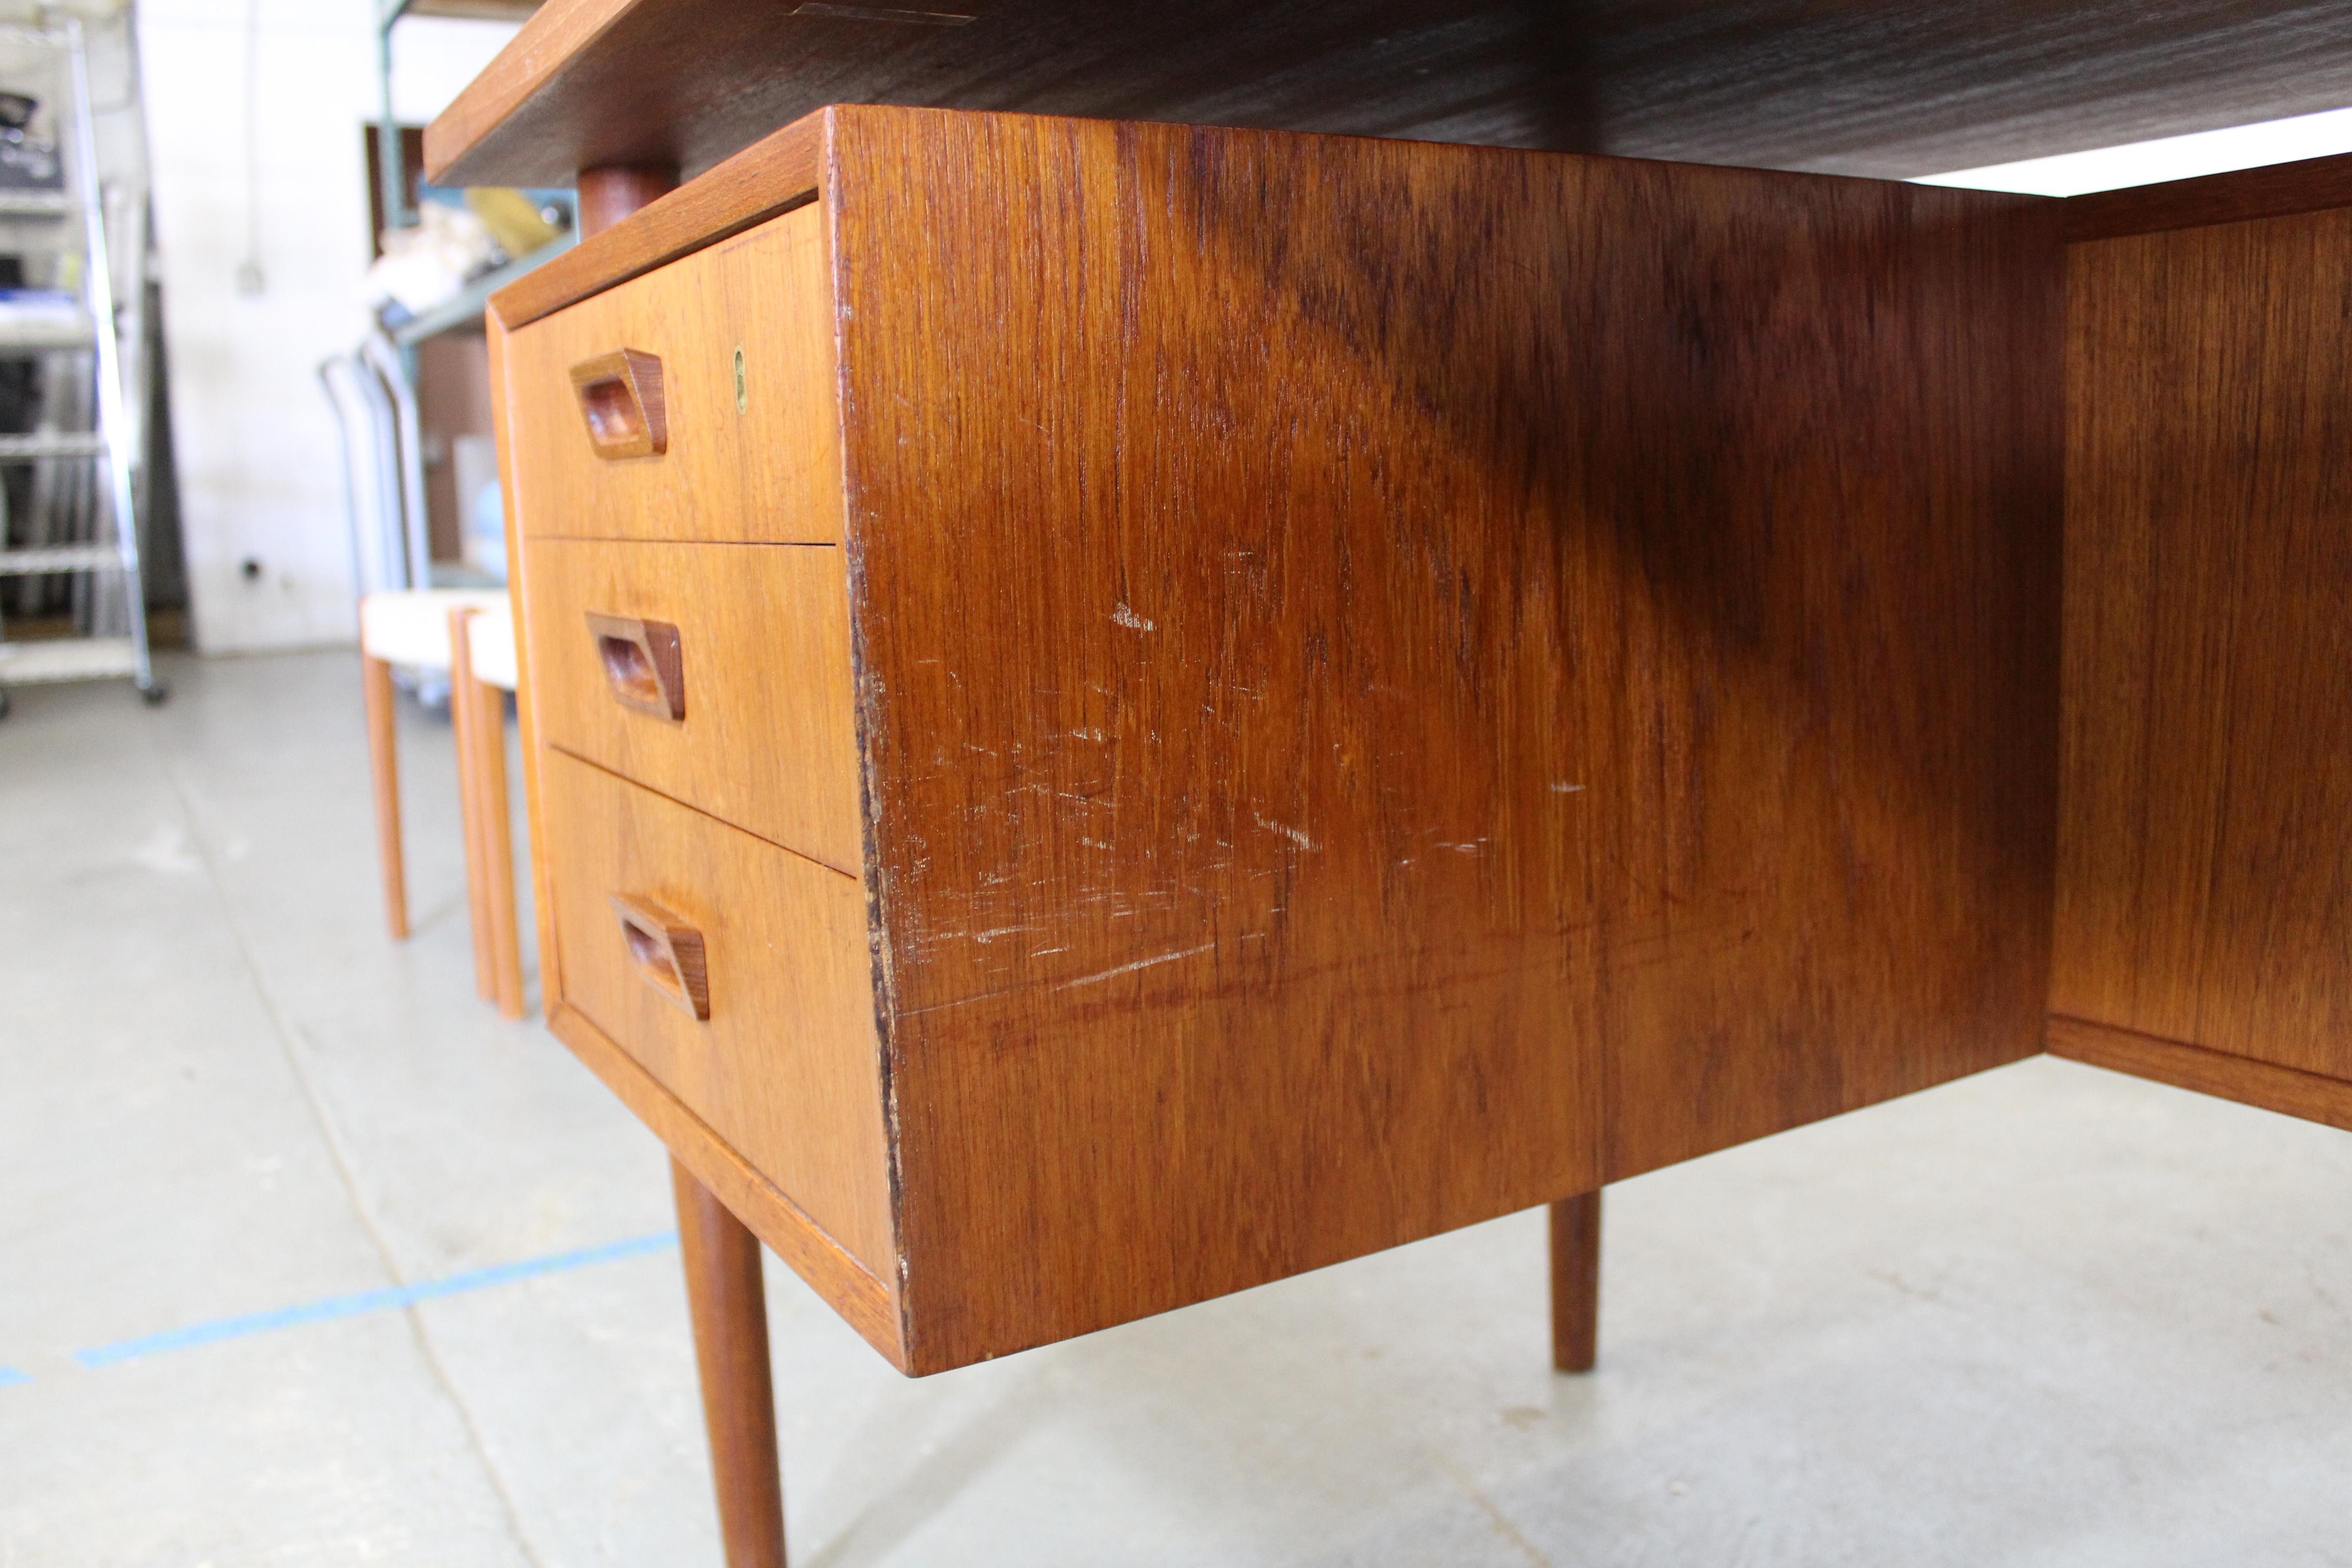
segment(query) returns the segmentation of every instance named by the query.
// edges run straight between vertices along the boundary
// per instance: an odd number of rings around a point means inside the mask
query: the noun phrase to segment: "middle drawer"
[[[845,553],[834,546],[679,543],[526,538],[522,619],[539,739],[852,876],[862,876],[863,858]]]

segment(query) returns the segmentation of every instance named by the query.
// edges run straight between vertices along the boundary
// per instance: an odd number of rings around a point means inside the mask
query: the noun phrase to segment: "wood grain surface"
[[[814,200],[818,184],[823,114],[814,112],[760,140],[692,184],[650,203],[638,222],[624,225],[609,212],[594,214],[583,207],[583,241],[492,296],[489,312],[510,328],[520,328],[625,279],[636,278]],[[610,219],[599,227],[591,217]]]
[[[2047,1046],[2051,1054],[2352,1131],[2352,1085],[2343,1080],[2055,1014],[2050,1020]]]
[[[2352,211],[2336,211],[2072,246],[2063,759],[2053,1011],[2071,1017],[2335,1079],[2352,1078],[2352,337],[2347,331]]]
[[[486,1001],[495,1000],[498,989],[497,968],[492,946],[487,814],[479,795],[484,772],[480,756],[481,703],[462,689],[457,677],[461,668],[467,672],[465,685],[470,685],[470,657],[467,647],[469,617],[461,610],[448,616],[451,690],[448,709],[457,768],[468,908],[469,936],[475,962],[478,994]]]
[[[541,8],[541,0],[408,0],[403,14],[407,16],[520,22]]]
[[[871,14],[941,7],[826,8],[769,0],[553,0],[426,132],[426,170],[440,184],[567,184],[576,170],[619,163],[702,172],[774,129],[830,102],[890,103],[1381,135],[1888,176],[1932,173],[2270,119],[2352,102],[2352,37],[2334,0],[2236,0],[2226,5],[2106,0],[1623,0],[1607,5],[1539,5],[1522,0],[1201,0],[1183,5],[1108,5],[1094,0],[956,0],[943,11],[973,18],[967,26],[925,25]]]
[[[667,449],[667,428],[661,363],[657,357],[625,348],[571,366],[570,374],[593,449],[601,458],[614,461],[665,456]]]
[[[506,351],[509,431],[525,541],[542,536],[824,543],[843,537],[835,365],[824,233],[817,211],[807,207],[603,292],[571,310],[510,331]],[[668,442],[664,454],[613,461],[597,453],[572,388],[572,368],[625,349],[659,359]],[[736,355],[743,355],[740,398]]]
[[[765,843],[558,752],[543,761],[543,846],[555,863],[553,928],[565,974],[565,999],[794,1202],[819,1227],[871,1271],[891,1273],[895,1258],[878,1046],[873,1028],[864,893],[858,881]],[[698,932],[707,964],[709,1018],[698,1022],[640,973],[611,901],[615,893],[651,901]]]
[[[844,552],[833,547],[687,544],[551,540],[531,540],[527,615],[541,732],[548,742],[856,879],[865,864]],[[616,702],[586,621],[589,612],[667,621],[677,626],[688,700],[686,719],[674,724]]]
[[[2067,199],[2064,205],[2066,238],[2079,242],[2321,211],[2352,205],[2352,154],[2297,161],[2192,178],[2082,195]]]
[[[563,998],[551,886],[575,895],[596,864],[593,858],[554,873],[551,840],[563,813],[549,811],[543,795],[527,634],[517,636],[518,691],[531,816],[539,842],[543,984],[551,1026],[669,1147],[714,1481],[729,1568],[784,1568],[785,1551],[780,1462],[767,1349],[761,1239],[894,1363],[904,1362],[893,1268],[877,1275],[643,1066]],[[526,551],[510,426],[521,409],[547,397],[544,367],[535,367],[520,392],[508,381],[507,328],[494,307],[487,314],[513,596],[520,613],[532,600],[532,561]],[[711,1016],[706,932],[664,921],[663,940],[700,1032]],[[583,176],[580,222],[588,244],[660,181],[616,174]],[[642,645],[658,664],[664,719],[681,720],[682,658],[671,626],[658,641],[644,627]],[[854,1196],[861,1175],[856,1138],[867,1121],[853,1071],[844,1141],[819,1141]],[[730,355],[738,417],[749,412],[744,385],[751,352],[739,341]],[[793,893],[811,885],[788,870],[774,889],[791,914]],[[865,1031],[853,1024],[847,1039],[855,1054],[878,1068]],[[799,1042],[803,1065],[842,1041]],[[786,975],[797,980],[819,966],[795,952]],[[788,1067],[775,1076],[787,1087],[809,1075]],[[541,497],[557,505],[568,499],[561,482]],[[786,1026],[796,1021],[788,1006],[772,1016]],[[690,949],[694,974],[677,961]]]
[[[362,690],[370,752],[371,779],[387,929],[394,941],[406,940],[409,933],[398,782],[396,710],[391,664],[366,655],[362,656]]]
[[[859,690],[911,1365],[928,1371],[1073,1334],[1533,1205],[2035,1052],[2043,1032],[2054,800],[2061,331],[2056,203],[1917,187],[1371,141],[841,108],[831,158]]]
[[[906,1371],[894,1275],[877,1275],[848,1253],[787,1195],[576,1008],[558,1004],[547,1009],[548,1028],[667,1146],[673,1156],[887,1361]]]
[[[1570,1373],[1591,1373],[1597,1363],[1603,1200],[1601,1190],[1554,1202],[1549,1208],[1549,1261],[1550,1276],[1553,1357],[1554,1370]]]
[[[480,74],[427,125],[425,139],[425,179],[442,184],[457,152],[477,146],[492,134],[525,145],[553,132],[544,89],[598,52],[596,47],[617,23],[638,10],[642,0],[558,0],[540,9]],[[566,176],[600,166],[677,167],[678,159],[657,151],[573,157]],[[624,216],[616,202],[583,207],[583,237]],[[641,148],[647,139],[640,135],[630,140]]]
[[[782,1484],[759,1239],[686,1165],[673,1161],[673,1181],[683,1263],[727,1568],[786,1568]]]
[[[487,965],[488,993],[504,1017],[519,1021],[525,1012],[511,833],[511,799],[508,779],[504,689],[474,678],[471,633],[481,610],[465,607],[450,613],[450,711],[453,726],[464,739],[458,749],[460,795],[468,837],[480,864],[477,907],[483,923],[474,933],[478,965]]]
[[[656,166],[608,165],[579,168],[573,179],[579,209],[579,222],[583,234],[592,235],[611,226],[677,188],[678,172],[674,164]]]
[[[551,1020],[562,998],[561,966],[551,927],[551,866],[543,848],[545,816],[540,793],[540,742],[532,700],[532,665],[527,639],[528,563],[525,555],[510,430],[516,403],[507,379],[509,332],[493,311],[485,318],[486,343],[496,447],[509,574],[509,596],[516,620],[517,713],[522,766],[522,781],[531,853],[527,856],[532,882],[534,919],[539,936],[536,952],[542,1014]]]

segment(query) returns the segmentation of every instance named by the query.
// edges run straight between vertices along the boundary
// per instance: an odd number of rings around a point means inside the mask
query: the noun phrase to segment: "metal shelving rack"
[[[144,280],[134,280],[129,310],[118,311],[107,209],[110,192],[99,174],[95,116],[83,31],[78,20],[58,27],[0,27],[6,40],[62,50],[68,79],[68,190],[0,193],[0,216],[81,221],[79,310],[0,322],[0,357],[24,357],[74,351],[91,352],[95,384],[94,429],[0,437],[0,464],[84,458],[103,465],[101,523],[90,542],[0,551],[0,577],[84,573],[114,578],[123,601],[124,632],[0,644],[0,714],[5,714],[9,686],[66,680],[129,678],[151,704],[167,695],[153,675],[148,642],[139,542],[135,448],[139,437],[130,411],[145,406],[143,355],[130,355],[130,375],[142,384],[126,387],[125,337],[139,341]],[[143,196],[126,205],[131,257],[144,258]]]
[[[537,11],[544,0],[377,0],[376,14],[381,115],[378,126],[379,167],[386,226],[413,227],[418,217],[408,201],[405,160],[393,99],[393,35],[395,25],[405,16],[425,16],[521,22]]]
[[[478,329],[490,294],[570,247],[577,240],[575,227],[526,257],[518,258],[474,279],[456,294],[410,319],[373,333],[352,352],[331,356],[319,366],[319,376],[337,416],[342,441],[356,577],[362,590],[433,586],[445,571],[428,559],[423,460],[418,430],[418,345],[444,332]],[[404,17],[444,17],[522,22],[539,8],[543,0],[376,0],[380,109],[377,129],[377,172],[386,227],[410,227],[421,220],[408,198],[408,172],[393,95],[394,29]]]

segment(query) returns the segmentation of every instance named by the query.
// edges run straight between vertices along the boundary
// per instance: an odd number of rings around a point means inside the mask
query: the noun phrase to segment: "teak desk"
[[[782,1524],[757,1258],[763,1240],[901,1370],[921,1375],[1082,1333],[1536,1205],[1552,1203],[1557,1362],[1591,1366],[1602,1184],[2047,1049],[2352,1128],[2352,860],[2347,855],[2352,472],[2326,460],[2352,437],[2352,160],[2064,202],[1865,180],[1475,146],[917,108],[838,106],[802,117],[667,194],[668,169],[583,172],[587,240],[494,300],[489,323],[519,614],[544,995],[551,1026],[671,1147],[729,1562],[780,1564]],[[509,52],[596,54],[595,5],[558,0]],[[436,177],[478,163],[481,87],[434,128]],[[512,113],[567,113],[560,72]]]

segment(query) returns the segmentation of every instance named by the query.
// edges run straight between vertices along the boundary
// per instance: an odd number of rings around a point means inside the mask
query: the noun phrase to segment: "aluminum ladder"
[[[106,207],[108,194],[98,171],[96,130],[87,55],[80,22],[71,19],[57,28],[7,27],[9,39],[62,50],[68,83],[67,193],[0,192],[0,206],[14,216],[82,220],[79,312],[44,319],[0,320],[0,358],[21,358],[68,351],[93,352],[95,429],[0,436],[0,464],[87,458],[102,466],[95,539],[87,542],[0,550],[0,577],[89,573],[96,585],[110,577],[121,591],[125,633],[0,642],[0,715],[5,715],[10,686],[58,681],[129,678],[150,705],[168,695],[153,675],[147,634],[134,476],[132,399],[125,385],[123,332],[142,330],[142,281],[127,321],[118,314]],[[131,256],[144,258],[143,198],[131,205]],[[144,380],[143,354],[136,373]]]

